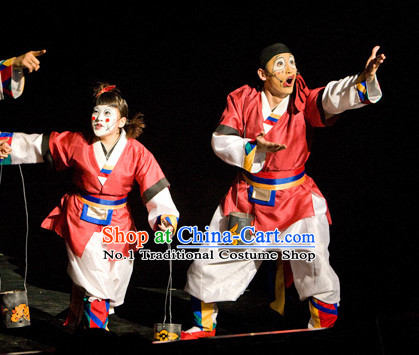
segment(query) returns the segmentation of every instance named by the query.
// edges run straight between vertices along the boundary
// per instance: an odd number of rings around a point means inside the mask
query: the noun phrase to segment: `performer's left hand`
[[[174,229],[172,225],[168,222],[166,220],[162,219],[162,223],[158,225],[159,229],[163,231],[169,230],[172,234],[173,233]]]
[[[371,55],[367,61],[364,71],[361,76],[361,81],[366,80],[364,81],[370,82],[373,80],[379,67],[384,61],[386,58],[384,54],[379,54],[377,57],[377,53],[380,48],[380,46],[375,46],[372,51]]]

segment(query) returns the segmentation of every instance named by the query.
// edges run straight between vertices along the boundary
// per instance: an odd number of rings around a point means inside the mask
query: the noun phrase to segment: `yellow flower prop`
[[[179,337],[177,334],[173,333],[170,333],[166,330],[164,329],[159,332],[155,334],[155,339],[159,341],[170,341],[175,340]]]
[[[232,234],[233,235],[237,235],[240,233],[237,233],[238,225],[238,223],[236,223],[230,230],[230,231]],[[237,245],[238,244],[238,240],[234,239],[236,240],[233,240],[231,244],[233,245]]]
[[[15,307],[12,311],[11,321],[14,322],[19,322],[22,318],[28,321],[30,321],[29,308],[26,304],[20,304],[19,306]]]

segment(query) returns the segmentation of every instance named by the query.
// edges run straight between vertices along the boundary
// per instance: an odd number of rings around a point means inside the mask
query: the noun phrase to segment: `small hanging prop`
[[[172,296],[172,261],[170,258],[169,263],[169,277],[166,292],[165,298],[164,313],[164,318],[162,323],[154,323],[154,340],[159,342],[170,341],[176,341],[181,340],[181,331],[182,325],[173,323],[172,322],[171,302]],[[169,323],[166,323],[166,311],[168,307],[169,311]],[[171,246],[169,242],[168,244],[169,254],[170,252]],[[167,302],[169,298],[169,303],[167,307]]]
[[[0,292],[0,327],[9,328],[18,328],[31,325],[30,320],[26,283],[27,275],[27,268],[28,264],[27,260],[28,236],[29,231],[27,202],[26,199],[24,179],[21,167],[19,164],[19,169],[21,177],[23,189],[23,195],[25,204],[26,220],[26,231],[25,254],[25,273],[23,282],[24,290],[17,290]],[[1,185],[2,169],[2,165],[0,171],[0,183]]]
[[[28,303],[27,292],[22,290],[23,291],[10,291],[0,292],[0,312],[1,326],[5,328],[16,328],[28,326],[30,325],[30,317]]]
[[[231,212],[228,217],[228,229],[231,233],[235,235],[239,235],[241,231],[244,227],[251,226],[253,226],[254,222],[254,216],[251,215],[246,213],[240,212]],[[243,236],[247,239],[245,240],[250,240],[251,235],[250,231],[246,231],[245,235]],[[241,243],[239,242],[239,244],[243,244]],[[234,241],[237,242],[237,240]]]
[[[155,340],[158,341],[176,341],[181,339],[181,324],[167,323],[155,323],[154,326]]]

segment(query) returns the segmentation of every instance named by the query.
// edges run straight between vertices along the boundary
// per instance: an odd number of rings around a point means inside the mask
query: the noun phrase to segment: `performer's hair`
[[[125,128],[127,135],[128,138],[133,138],[133,139],[137,138],[142,134],[143,130],[145,127],[144,119],[144,115],[141,113],[137,113],[134,117],[128,120],[127,121]]]
[[[126,117],[127,121],[125,127],[127,138],[138,138],[142,133],[145,126],[144,120],[144,116],[142,113],[138,113],[131,119],[128,118],[128,106],[126,100],[122,96],[120,91],[115,85],[111,85],[107,83],[98,83],[94,90],[94,105],[106,105],[114,107],[118,109],[122,117]]]

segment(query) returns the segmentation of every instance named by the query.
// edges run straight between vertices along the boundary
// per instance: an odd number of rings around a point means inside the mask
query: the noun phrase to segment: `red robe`
[[[58,205],[42,223],[42,227],[54,231],[66,240],[75,254],[81,257],[85,247],[94,232],[100,232],[104,226],[80,220],[83,204],[76,194],[89,195],[109,200],[118,200],[125,197],[132,189],[136,180],[139,185],[144,204],[169,184],[153,155],[140,143],[133,139],[128,139],[120,157],[104,185],[100,183],[98,177],[100,170],[95,157],[92,141],[80,133],[65,132],[61,133],[54,132],[50,135],[49,146],[55,168],[60,171],[69,168],[74,168],[73,183],[78,191],[65,194]],[[113,210],[111,226],[118,226],[120,231],[136,231],[133,218],[127,205],[122,208]],[[108,248],[123,252],[127,255],[130,244],[108,244]]]
[[[322,127],[326,125],[320,102],[320,109],[317,102],[322,93],[323,88],[312,90],[308,89],[301,77],[298,77],[294,94],[291,98],[287,111],[265,136],[266,140],[286,145],[287,149],[274,153],[268,153],[261,172],[285,172],[302,168],[310,156],[310,131],[315,127]],[[314,182],[308,175],[301,185],[286,189],[276,191],[274,206],[268,206],[252,203],[248,198],[248,185],[240,175],[239,184],[235,181],[222,201],[221,205],[226,216],[233,211],[247,212],[255,216],[255,229],[261,231],[283,230],[297,221],[314,215],[311,193],[324,197]],[[220,121],[220,125],[217,131],[221,133],[228,127],[229,135],[235,132],[242,137],[254,140],[263,131],[263,122],[261,92],[246,85],[234,91],[228,96],[227,105]],[[327,216],[331,224],[330,215],[327,211]],[[238,191],[238,200],[236,208],[237,189]]]

